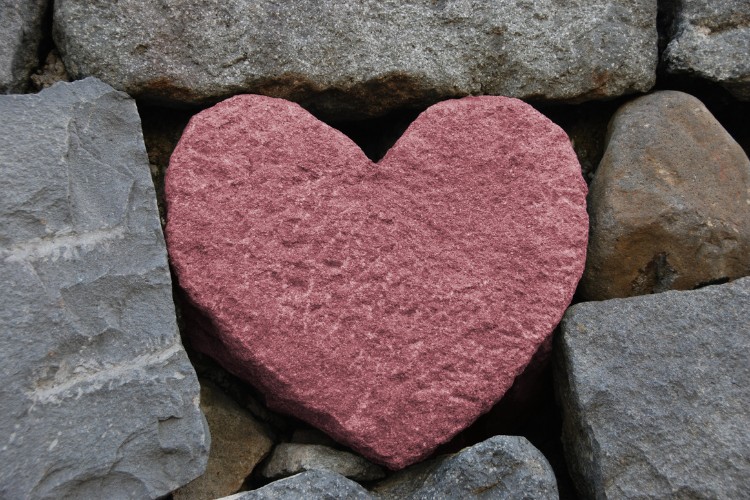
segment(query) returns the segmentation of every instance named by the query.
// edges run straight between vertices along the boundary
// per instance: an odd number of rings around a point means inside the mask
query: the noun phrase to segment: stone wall
[[[5,498],[575,498],[742,498],[750,496],[750,199],[750,4],[747,0],[395,1],[0,0],[0,276],[0,387],[4,411],[0,419],[0,497]]]

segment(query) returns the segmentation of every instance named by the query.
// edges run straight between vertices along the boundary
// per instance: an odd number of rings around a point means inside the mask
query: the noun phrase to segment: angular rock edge
[[[166,252],[135,101],[94,78],[67,84],[58,84],[36,95],[0,96],[0,117],[4,132],[0,140],[0,175],[3,179],[0,201],[0,283],[0,332],[0,393],[3,403],[0,434],[9,438],[0,451],[0,496],[10,498],[154,498],[165,495],[204,472],[210,438],[199,408],[198,380],[181,344],[175,318]]]
[[[647,296],[578,304],[570,308],[562,321],[562,333],[557,339],[556,381],[559,401],[563,411],[563,442],[571,474],[580,493],[589,498],[677,497],[682,498],[745,498],[750,490],[750,424],[750,310],[750,278],[743,278],[727,284],[707,287],[696,291],[668,292]]]
[[[244,0],[217,2],[179,1],[167,7],[138,0],[93,3],[88,0],[63,0],[55,2],[54,35],[71,77],[96,76],[135,97],[174,105],[211,104],[238,93],[256,93],[292,100],[334,119],[379,115],[402,107],[423,107],[447,98],[469,95],[504,95],[528,99],[576,102],[647,91],[654,85],[657,60],[656,0],[637,0],[625,4],[610,0],[584,0],[569,5],[549,0],[532,2],[415,2],[399,7],[378,1],[282,3]]]

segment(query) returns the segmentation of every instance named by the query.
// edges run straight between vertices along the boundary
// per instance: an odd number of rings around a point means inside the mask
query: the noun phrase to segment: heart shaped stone
[[[381,161],[373,164],[352,141],[291,102],[255,95],[240,95],[201,112],[192,119],[173,154],[166,178],[168,248],[179,282],[193,304],[210,320],[210,327],[192,339],[192,344],[265,393],[269,407],[298,416],[376,462],[398,469],[422,459],[498,402],[561,318],[583,270],[588,229],[585,205],[586,186],[565,132],[521,100],[499,97],[471,97],[439,103],[422,113]]]

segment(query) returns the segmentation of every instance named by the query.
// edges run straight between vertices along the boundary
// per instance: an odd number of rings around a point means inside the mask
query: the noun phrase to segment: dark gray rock
[[[686,0],[672,3],[674,20],[671,28],[672,36],[663,54],[663,59],[668,71],[672,73],[694,75],[723,85],[739,99],[750,100],[750,23],[750,0]]]
[[[0,498],[154,498],[166,494],[201,474],[206,465],[209,438],[199,406],[199,389],[195,373],[180,342],[175,319],[167,257],[135,101],[94,78],[69,84],[59,83],[35,95],[0,96],[0,179],[0,320],[0,398],[3,408],[0,418]]]
[[[475,94],[496,94],[540,100],[582,101],[647,90],[654,84],[657,59],[656,0],[637,0],[625,3],[612,0],[581,0],[574,2],[501,0],[497,2],[425,0],[415,2],[340,0],[284,2],[269,0],[178,0],[170,2],[59,0],[55,2],[54,35],[69,73],[76,78],[93,75],[136,97],[172,103],[207,103],[238,93],[257,93],[293,100],[334,118],[381,114],[397,107],[426,105],[448,97]]]
[[[750,279],[746,278],[727,284],[685,292],[667,292],[649,296],[579,304],[569,310],[563,319],[556,379],[564,416],[563,441],[572,475],[582,495],[589,498],[750,498],[750,301]]]
[[[20,93],[25,91],[29,84],[30,75],[39,64],[39,47],[43,37],[42,26],[44,17],[50,2],[46,0],[0,0],[0,93]]]
[[[219,500],[297,500],[301,499],[320,500],[368,500],[374,498],[362,486],[338,474],[328,471],[315,470],[304,472],[288,478],[276,481],[256,490],[239,493]]]
[[[416,500],[421,499],[451,498],[474,499],[558,499],[558,492],[555,476],[546,458],[523,437],[515,436],[496,436],[463,450],[457,454],[416,465],[398,473],[375,487],[373,494],[380,498],[397,500],[404,499]]]
[[[610,122],[607,147],[589,190],[590,235],[586,267],[579,290],[585,300],[603,300],[673,290],[685,290],[706,284],[750,275],[750,161],[742,149],[698,99],[682,92],[661,91],[632,100],[621,107]]]
[[[372,463],[361,456],[348,452],[334,449],[324,445],[314,444],[282,443],[274,448],[261,473],[265,478],[272,479],[290,476],[306,470],[328,470],[358,481],[370,481],[383,478],[386,474],[381,467]]]

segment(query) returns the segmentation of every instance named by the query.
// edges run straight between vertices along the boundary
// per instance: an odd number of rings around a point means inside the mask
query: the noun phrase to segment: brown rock
[[[750,162],[743,151],[698,99],[680,92],[662,91],[633,100],[620,108],[610,122],[607,149],[589,191],[590,232],[589,253],[580,292],[585,300],[598,300],[654,293],[672,289],[687,290],[706,284],[726,281],[750,274]]]
[[[229,495],[238,491],[246,478],[260,461],[270,452],[273,442],[266,429],[249,414],[211,383],[201,379],[201,408],[206,416],[211,434],[211,446],[206,473],[173,493],[174,500],[208,500]]]
[[[47,55],[43,66],[37,70],[37,72],[30,76],[32,88],[37,92],[49,87],[58,82],[69,82],[70,78],[67,72],[63,62],[57,50],[53,48]]]

